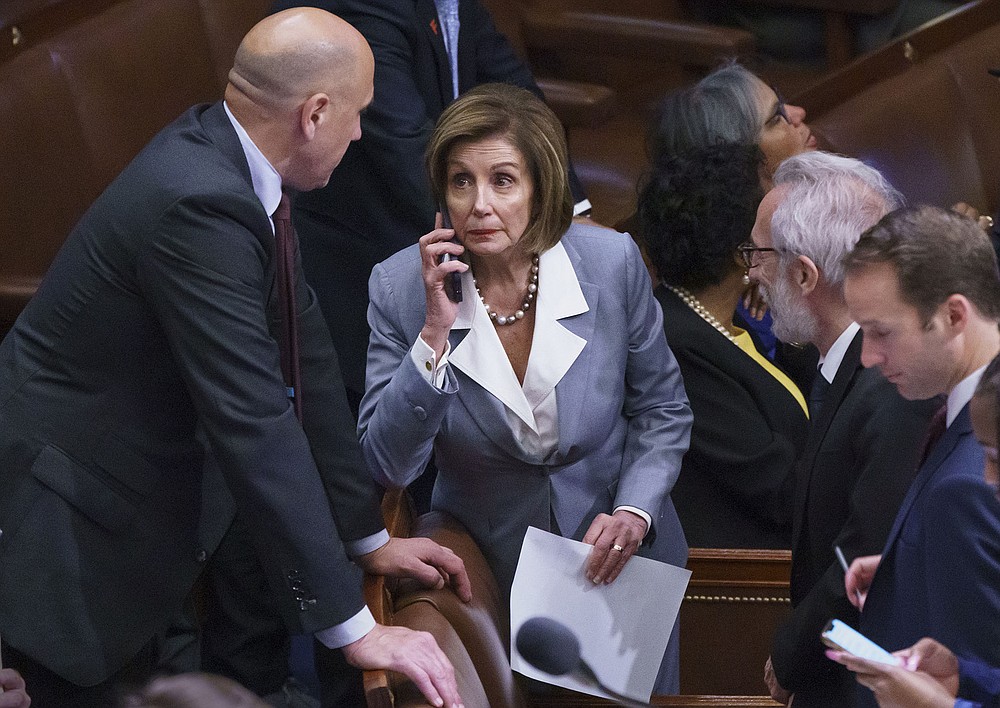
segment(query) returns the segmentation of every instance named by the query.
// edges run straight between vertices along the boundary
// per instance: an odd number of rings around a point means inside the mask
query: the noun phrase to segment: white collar
[[[957,384],[949,393],[947,399],[947,410],[946,425],[950,426],[960,412],[971,400],[982,376],[987,366],[983,366],[975,371]]]
[[[572,365],[586,344],[584,340],[561,325],[557,320],[587,312],[589,308],[566,250],[560,242],[539,256],[539,278],[532,346],[523,387],[519,384],[493,325],[477,295],[465,298],[452,329],[469,329],[468,333],[448,357],[451,363],[496,397],[534,431],[538,432],[532,411],[551,391]],[[470,270],[463,275],[463,292],[475,293]]]
[[[856,322],[852,322],[835,341],[826,354],[820,356],[820,372],[826,381],[832,384],[838,372],[845,355],[860,328]]]
[[[223,106],[228,117],[236,132],[246,157],[250,171],[253,188],[265,211],[270,218],[277,208],[281,198],[281,176],[256,145],[232,113],[224,100]]]

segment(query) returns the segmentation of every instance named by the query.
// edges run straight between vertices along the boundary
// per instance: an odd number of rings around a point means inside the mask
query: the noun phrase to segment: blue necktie
[[[456,99],[459,94],[457,55],[460,24],[458,9],[459,0],[434,0],[440,22],[445,46],[448,54],[452,73],[453,93]]]

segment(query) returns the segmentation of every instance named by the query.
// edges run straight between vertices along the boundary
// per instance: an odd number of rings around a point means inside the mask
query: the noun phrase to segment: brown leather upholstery
[[[192,104],[219,99],[236,46],[247,29],[264,15],[270,0],[15,0],[0,9],[0,155],[4,155],[0,179],[0,333],[4,334],[27,301],[69,231],[94,199],[151,137]]]
[[[428,600],[415,599],[395,613],[396,624],[420,631],[425,631],[432,634],[453,665],[460,694],[467,708],[480,707],[487,708],[492,705],[502,705],[493,702],[488,698],[476,665],[462,639],[446,617],[440,613],[434,603]],[[394,705],[398,707],[425,707],[430,705],[413,683],[400,675],[393,675],[393,682],[395,699]]]
[[[567,127],[576,125],[595,126],[600,124],[614,113],[616,106],[615,92],[608,87],[600,84],[559,79],[537,74],[536,81],[543,92],[547,103]],[[513,0],[483,0],[483,4],[489,11],[498,29],[508,40],[521,59],[526,62],[530,60],[522,29],[522,6]]]
[[[809,111],[809,123],[823,147],[865,160],[882,171],[911,203],[928,203],[946,207],[963,200],[990,214],[1000,205],[1000,133],[996,119],[1000,112],[1000,84],[985,71],[1000,65],[1000,1],[984,0],[967,5],[863,58],[801,94],[795,100]]]
[[[507,613],[501,606],[501,597],[491,570],[475,543],[462,526],[451,517],[438,511],[417,517],[410,535],[428,537],[451,549],[463,559],[472,586],[473,600],[466,605],[450,589],[432,590],[421,588],[414,583],[400,582],[395,597],[395,624],[405,624],[400,610],[422,605],[433,608],[455,632],[475,667],[484,692],[492,706],[524,706],[524,700],[510,670],[509,657],[509,628],[507,624]],[[463,694],[467,707],[469,699]]]

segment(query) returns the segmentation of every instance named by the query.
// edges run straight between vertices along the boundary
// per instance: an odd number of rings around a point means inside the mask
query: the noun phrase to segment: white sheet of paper
[[[563,623],[575,633],[581,644],[581,656],[606,687],[639,701],[649,700],[663,655],[691,574],[689,570],[637,556],[631,558],[613,584],[596,586],[584,576],[584,565],[592,546],[530,527],[525,536],[511,591],[511,664],[513,670],[540,681],[597,696],[611,697],[569,675],[553,676],[539,671],[521,657],[514,646],[518,630],[525,621],[536,616],[548,617]]]

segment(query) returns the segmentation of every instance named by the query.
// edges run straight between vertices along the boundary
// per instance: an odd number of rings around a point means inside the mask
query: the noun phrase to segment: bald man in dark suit
[[[157,659],[155,637],[167,626],[236,513],[252,521],[250,537],[283,619],[295,631],[312,633],[357,666],[394,668],[412,674],[431,701],[460,702],[448,660],[428,637],[375,624],[362,598],[358,565],[373,572],[394,570],[415,554],[424,580],[439,581],[450,565],[461,587],[467,579],[459,561],[442,548],[389,541],[380,517],[378,495],[363,464],[326,327],[297,263],[292,273],[296,299],[303,422],[296,417],[279,361],[280,311],[276,306],[275,233],[271,217],[281,202],[282,188],[311,189],[324,185],[350,142],[360,137],[359,114],[371,101],[373,60],[363,36],[332,14],[312,9],[277,14],[255,26],[240,45],[223,102],[193,107],[159,134],[102,194],[71,233],[40,288],[0,346],[0,622],[5,661],[22,673],[38,705],[112,706],[123,684],[145,680]]]

